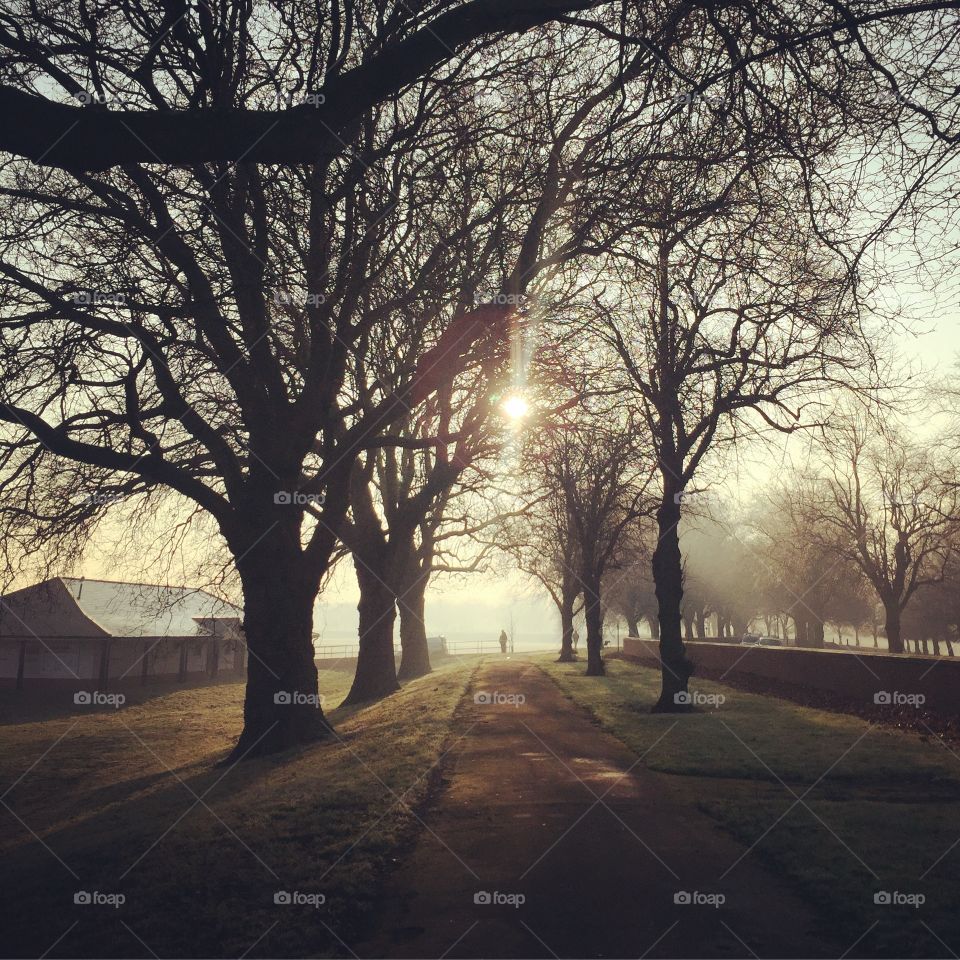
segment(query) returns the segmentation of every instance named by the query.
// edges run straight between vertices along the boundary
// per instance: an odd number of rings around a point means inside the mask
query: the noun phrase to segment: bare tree
[[[642,453],[641,434],[629,421],[617,423],[611,411],[580,407],[576,418],[547,437],[537,451],[546,483],[567,515],[568,528],[576,545],[577,593],[582,593],[587,634],[587,675],[603,675],[603,618],[602,585],[605,574],[615,563],[627,531],[650,507],[648,488],[651,476],[650,465]]]
[[[2,170],[0,264],[5,300],[2,402],[6,515],[14,525],[36,524],[50,543],[70,524],[102,513],[120,498],[172,491],[212,516],[240,574],[250,655],[244,733],[234,755],[247,756],[323,736],[327,726],[318,702],[311,632],[313,600],[329,563],[348,507],[354,461],[366,451],[382,446],[391,426],[450,382],[507,332],[511,306],[458,310],[456,347],[444,343],[443,364],[415,356],[402,377],[389,384],[354,376],[377,326],[416,311],[433,277],[442,291],[455,237],[444,232],[442,179],[427,174],[418,150],[437,133],[420,113],[421,104],[396,106],[355,132],[356,159],[340,165],[276,171],[269,175],[255,166],[173,172],[132,166],[100,176],[43,174],[9,161]],[[397,287],[393,262],[418,260],[417,282]],[[62,494],[68,479],[96,497],[76,504]],[[423,348],[440,342],[450,323],[427,330]],[[443,127],[449,116],[438,102],[429,120]],[[397,253],[406,243],[417,248],[406,259]],[[60,485],[42,482],[62,474]]]
[[[520,297],[534,278],[586,253],[612,249],[628,224],[664,229],[676,212],[658,196],[653,221],[635,198],[648,179],[636,176],[639,129],[664,130],[686,107],[663,94],[674,76],[689,80],[692,96],[744,74],[776,124],[808,94],[833,91],[825,79],[879,75],[890,81],[882,56],[902,50],[899,7],[824,7],[798,18],[765,8],[758,18],[679,5],[652,9],[570,0],[472,0],[412,8],[404,4],[113,5],[41,6],[24,1],[0,14],[0,146],[11,152],[0,172],[0,268],[4,298],[3,342],[4,508],[15,530],[38,524],[49,543],[89,525],[107,502],[68,509],[62,496],[71,479],[104,497],[177,495],[211,516],[238,568],[251,655],[243,732],[234,756],[249,756],[322,737],[328,728],[318,707],[311,637],[312,602],[332,557],[356,482],[356,460],[394,441],[391,427],[460,374],[471,353],[508,338],[514,310],[496,300],[483,310],[450,293],[448,261],[488,217],[483,201],[464,227],[440,237],[441,210],[459,188],[443,176],[450,155],[466,137],[495,138],[508,128],[520,229],[505,238],[503,262],[489,279],[493,293]],[[359,371],[373,330],[418,313],[420,295],[434,285],[444,329],[431,328],[415,367],[403,380],[384,383]],[[661,449],[676,447],[673,378],[652,387],[669,405],[660,409]],[[409,287],[395,286],[397,249],[413,243],[421,269]],[[907,107],[948,144],[952,130],[916,96]],[[736,369],[741,360],[715,341],[706,373]],[[720,59],[704,65],[696,57],[700,30],[708,32]],[[917,45],[935,50],[957,27],[946,22]],[[921,89],[949,90],[949,81],[928,70],[916,80]],[[724,388],[727,414],[758,394]],[[656,564],[669,582],[677,558],[668,543]],[[767,381],[759,395],[779,404],[787,386]],[[625,220],[602,214],[629,190]],[[763,370],[779,371],[784,359],[765,346]],[[707,222],[688,210],[675,236]],[[502,84],[495,96],[474,95],[494,74]],[[906,12],[940,21],[940,5]],[[756,341],[754,316],[744,316],[748,347]],[[783,68],[764,78],[763,62],[775,56]],[[856,36],[855,54],[833,37]],[[666,660],[678,654],[671,625]],[[660,144],[652,159],[677,158]],[[839,348],[829,323],[822,341]],[[806,341],[807,359],[824,355]]]
[[[583,608],[578,541],[572,517],[561,490],[545,482],[546,477],[540,477],[542,483],[526,493],[526,503],[511,515],[505,516],[498,526],[494,542],[499,549],[506,551],[517,567],[545,589],[556,607],[560,623],[560,643],[559,662],[573,662],[576,658],[573,643],[574,619]]]
[[[655,638],[658,625],[656,596],[650,574],[650,557],[656,541],[656,535],[646,518],[640,518],[628,527],[619,550],[615,568],[609,570],[602,584],[604,601],[608,609],[625,621],[629,637],[639,637],[639,623],[646,619]]]
[[[919,587],[941,582],[952,550],[951,535],[957,514],[958,492],[931,453],[929,446],[908,441],[892,426],[872,429],[867,418],[853,414],[831,431],[826,447],[826,495],[812,499],[811,508],[815,522],[822,524],[833,545],[863,572],[883,605],[889,651],[903,653],[902,614]]]
[[[639,237],[635,247],[618,255],[616,294],[600,304],[600,333],[618,353],[639,412],[653,440],[660,477],[659,536],[652,563],[659,605],[663,689],[656,709],[672,710],[691,673],[681,640],[682,562],[678,531],[683,499],[691,491],[700,461],[716,444],[734,439],[747,423],[789,431],[797,426],[806,393],[864,357],[867,349],[847,303],[847,278],[818,243],[814,232],[798,222],[792,205],[803,203],[803,191],[795,193],[787,178],[775,186],[751,159],[730,166],[695,161],[666,172],[656,188],[654,226]]]
[[[178,171],[129,165],[100,175],[45,173],[10,159],[3,168],[0,268],[6,301],[2,419],[8,424],[5,485],[12,523],[41,525],[48,544],[120,497],[170,489],[212,516],[240,573],[250,654],[244,731],[234,756],[249,756],[323,736],[327,728],[318,700],[311,634],[312,603],[337,545],[351,500],[375,530],[361,485],[378,448],[397,445],[397,424],[469,371],[485,370],[504,355],[519,300],[538,274],[578,253],[582,240],[566,235],[557,250],[545,242],[553,217],[570,224],[574,188],[587,174],[595,143],[581,128],[617,86],[613,79],[593,90],[591,72],[556,77],[544,60],[532,56],[512,66],[513,91],[501,97],[492,119],[475,110],[472,80],[422,85],[405,98],[369,111],[339,155],[308,167],[266,171],[248,162]],[[79,462],[79,478],[101,498],[82,509],[65,507],[62,490],[36,481],[59,472],[64,461]],[[515,137],[511,151],[480,157],[472,146],[493,130]],[[395,344],[406,335],[410,344],[390,369],[373,369],[374,345]],[[170,86],[194,79],[190,54],[184,50],[164,66]],[[446,174],[472,164],[478,172],[472,201],[469,179]],[[560,87],[547,109],[531,90]],[[455,269],[465,254],[478,254],[472,272]],[[457,440],[420,436],[413,442],[424,447]],[[393,601],[382,587],[381,610]],[[542,133],[553,147],[544,155]]]
[[[366,7],[338,0],[323,4],[262,2],[241,5],[100,3],[46,8],[23,0],[6,6],[1,20],[0,149],[51,167],[92,172],[124,164],[230,162],[301,164],[341,154],[355,124],[370,110],[399,96],[418,81],[512,34],[532,35],[560,20],[570,39],[585,49],[603,44],[621,68],[640,49],[647,71],[683,79],[687,98],[707,97],[734,74],[744,74],[749,91],[785,124],[792,117],[770,88],[825,90],[837,84],[844,99],[876,114],[876,78],[918,129],[949,142],[955,133],[953,77],[939,54],[957,38],[951,0],[912,4],[822,0],[805,4],[740,2],[717,9],[683,3],[639,6],[601,0],[452,0],[417,6],[383,0]],[[721,50],[721,60],[697,62],[688,45],[692,37],[698,50]],[[180,78],[168,83],[171,64]]]
[[[491,369],[474,375],[472,390],[460,389],[456,404],[451,399],[452,389],[446,388],[426,404],[423,415],[400,423],[400,430],[380,451],[371,451],[357,462],[353,477],[350,519],[342,525],[340,533],[352,552],[360,590],[359,647],[356,676],[347,701],[351,703],[381,698],[397,690],[398,676],[408,679],[429,672],[430,666],[423,617],[425,589],[434,565],[437,526],[442,522],[443,509],[465,472],[497,448],[488,426],[492,405],[488,380]],[[401,668],[395,668],[393,637],[397,605],[401,613]],[[484,359],[484,367],[502,367],[502,359],[492,353]]]
[[[793,620],[795,641],[798,646],[821,648],[825,641],[825,623],[841,621],[862,589],[862,578],[857,567],[847,559],[835,531],[827,530],[818,518],[818,513],[813,504],[827,493],[820,479],[797,474],[788,482],[774,489],[751,518],[753,545],[759,568],[759,588],[769,609]]]

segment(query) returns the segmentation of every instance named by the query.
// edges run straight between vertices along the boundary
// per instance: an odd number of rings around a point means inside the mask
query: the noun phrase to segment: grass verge
[[[609,661],[607,678],[585,678],[582,664],[558,664],[545,657],[539,662],[569,698],[591,711],[597,721],[642,756],[647,767],[668,776],[678,795],[714,820],[798,890],[853,949],[850,956],[939,957],[960,953],[960,914],[956,911],[954,892],[960,884],[960,757],[950,745],[911,733],[873,726],[858,718],[809,708],[706,681],[696,683],[697,691],[724,701],[682,716],[649,713],[659,691],[658,672],[622,661]],[[920,906],[875,903],[878,892],[926,898]]]
[[[329,711],[338,735],[328,743],[227,768],[215,768],[240,729],[243,687],[240,683],[176,690],[116,710],[55,715],[49,719],[17,723],[15,696],[5,694],[0,754],[5,825],[0,841],[6,872],[17,884],[6,893],[4,956],[133,956],[346,956],[375,901],[378,886],[400,849],[417,832],[417,809],[428,793],[456,708],[476,664],[473,660],[443,667],[377,705]],[[352,679],[348,673],[323,672],[320,685],[328,703],[342,700]],[[77,891],[124,896],[122,906],[73,903]],[[275,903],[280,891],[305,902]]]

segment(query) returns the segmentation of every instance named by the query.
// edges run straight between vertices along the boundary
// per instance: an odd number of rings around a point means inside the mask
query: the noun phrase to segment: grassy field
[[[478,661],[470,660],[437,670],[382,703],[364,708],[329,709],[346,695],[352,675],[333,671],[321,672],[321,691],[338,733],[334,741],[271,759],[250,761],[231,768],[216,767],[241,729],[242,684],[150,692],[149,699],[94,713],[38,707],[39,700],[5,690],[0,701],[0,765],[5,809],[0,844],[6,878],[3,956],[177,956],[345,956],[373,905],[381,878],[418,827],[416,810],[435,776],[456,706]],[[77,891],[124,896],[123,905],[74,905]],[[276,904],[276,893],[303,894],[304,903]]]
[[[675,802],[695,804],[777,872],[791,881],[853,947],[852,956],[956,956],[960,949],[960,913],[955,906],[955,891],[960,888],[960,756],[941,742],[888,728],[875,727],[855,717],[820,711],[705,681],[695,684],[698,692],[726,697],[723,703],[682,716],[649,714],[660,686],[657,672],[622,661],[609,661],[607,678],[585,678],[582,665],[557,664],[545,657],[539,661],[569,697],[592,712],[599,722],[635,750],[649,768],[661,772]],[[925,896],[921,906],[875,904],[876,892]]]

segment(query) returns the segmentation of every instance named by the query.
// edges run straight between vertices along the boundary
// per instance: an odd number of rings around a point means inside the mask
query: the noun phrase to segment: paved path
[[[723,882],[717,879],[741,854],[742,849],[680,795],[675,779],[651,773],[623,743],[598,728],[589,715],[570,702],[538,667],[514,658],[485,664],[461,707],[453,730],[456,741],[448,757],[446,785],[425,816],[427,827],[389,882],[381,909],[380,932],[356,949],[360,957],[676,957],[836,957],[842,949],[819,940],[816,914],[750,855]],[[723,906],[674,904],[678,891],[725,895]],[[475,693],[523,694],[524,705],[474,703]],[[515,899],[501,904],[475,902],[481,892]]]

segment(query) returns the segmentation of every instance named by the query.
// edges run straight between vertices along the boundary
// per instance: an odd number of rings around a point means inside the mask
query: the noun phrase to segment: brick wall
[[[788,647],[778,648],[743,646],[704,642],[686,642],[689,659],[715,676],[725,676],[732,680],[741,675],[751,675],[773,681],[780,681],[826,691],[872,704],[876,693],[922,694],[926,699],[925,708],[944,713],[960,713],[960,659],[837,650],[816,650]],[[657,641],[625,637],[622,652],[632,660],[654,667],[660,666]]]

